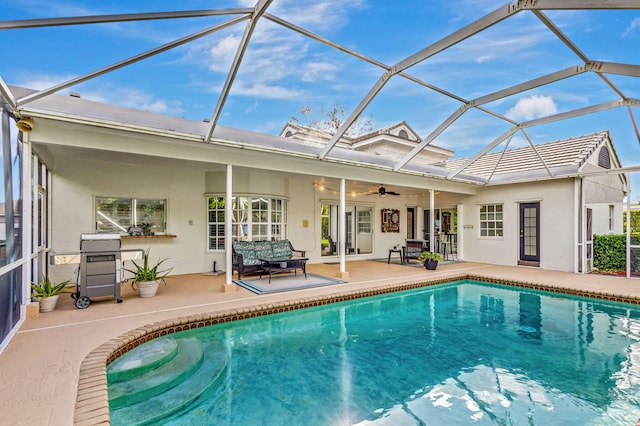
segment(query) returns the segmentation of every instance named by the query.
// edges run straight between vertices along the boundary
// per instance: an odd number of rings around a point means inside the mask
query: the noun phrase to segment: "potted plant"
[[[144,254],[143,264],[139,264],[133,261],[134,269],[124,269],[133,274],[132,281],[132,286],[137,292],[140,297],[151,297],[155,296],[158,288],[159,282],[167,278],[172,268],[165,270],[159,270],[160,266],[166,259],[160,259],[154,264],[150,266],[149,257],[149,249],[147,249]]]
[[[49,312],[55,309],[60,294],[64,291],[66,286],[71,280],[67,280],[58,284],[53,284],[46,273],[43,277],[41,282],[37,284],[31,281],[32,297],[39,301],[39,311],[43,313],[45,312]]]
[[[426,251],[422,251],[418,257],[418,261],[422,262],[427,270],[435,270],[437,267],[439,261],[444,261],[443,256],[438,253],[434,252]]]

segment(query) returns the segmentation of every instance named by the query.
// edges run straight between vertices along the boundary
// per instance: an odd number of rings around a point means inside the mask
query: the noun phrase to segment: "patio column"
[[[464,259],[463,246],[463,230],[465,229],[464,218],[464,204],[457,204],[457,229],[456,234],[457,232],[456,241],[456,259],[460,260]]]
[[[429,251],[434,251],[435,243],[435,210],[434,206],[435,202],[435,194],[434,189],[429,190],[430,203],[429,210],[430,208],[430,213],[429,217],[431,222],[428,224],[429,228],[430,239],[429,244]]]
[[[233,179],[232,174],[233,166],[227,163],[225,205],[225,239],[226,267],[226,278],[222,290],[223,292],[234,291],[235,287],[232,281],[233,270],[232,267],[232,187]]]
[[[581,184],[579,179],[574,179],[574,215],[575,219],[574,232],[574,251],[573,249],[574,268],[573,273],[579,273],[580,257],[581,250],[580,245],[580,227],[581,223],[580,214],[580,190]]]
[[[346,278],[350,275],[346,270],[346,209],[345,180],[343,177],[340,182],[339,218],[338,222],[339,228],[339,239],[340,243],[339,246],[340,268],[338,276],[341,278]]]
[[[626,197],[626,227],[625,231],[626,235],[626,277],[629,278],[631,277],[631,252],[632,248],[637,248],[631,246],[630,219],[631,221],[630,212],[630,208],[631,186],[630,175],[628,172],[626,175],[627,184]]]

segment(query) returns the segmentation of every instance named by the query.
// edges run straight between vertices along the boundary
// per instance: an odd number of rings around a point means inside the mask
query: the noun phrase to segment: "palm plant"
[[[40,283],[31,282],[32,296],[33,297],[45,298],[57,295],[63,292],[70,281],[71,280],[67,280],[58,284],[53,284],[47,274],[45,274],[42,279]]]
[[[160,265],[168,259],[159,259],[154,265],[150,265],[149,258],[149,253],[150,249],[147,249],[144,254],[143,264],[139,264],[134,261],[131,261],[135,267],[134,269],[124,269],[133,274],[132,285],[142,282],[165,280],[172,269],[160,270]]]

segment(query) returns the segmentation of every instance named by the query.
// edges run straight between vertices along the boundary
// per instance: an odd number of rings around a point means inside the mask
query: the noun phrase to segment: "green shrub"
[[[640,233],[640,210],[631,210],[630,213],[630,228],[632,234]],[[627,217],[626,210],[623,213],[623,229],[627,230],[626,229]],[[626,205],[625,208],[626,209]]]
[[[603,271],[626,271],[626,234],[610,234],[608,235],[594,235],[594,268]],[[632,271],[640,271],[640,249],[632,249],[631,254],[631,267]],[[640,234],[631,234],[631,245],[640,245]]]

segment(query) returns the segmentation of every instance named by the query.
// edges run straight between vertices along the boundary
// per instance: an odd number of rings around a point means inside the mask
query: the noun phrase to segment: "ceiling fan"
[[[399,193],[392,191],[387,191],[385,187],[381,184],[379,189],[376,191],[372,191],[366,194],[369,195],[378,195],[381,197],[388,195],[400,195]]]

